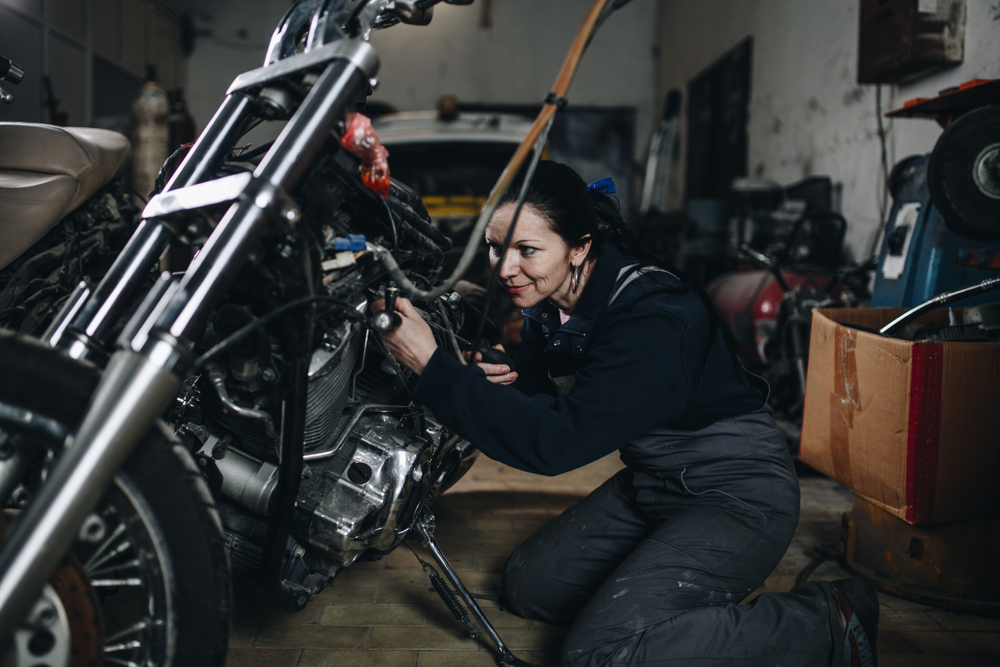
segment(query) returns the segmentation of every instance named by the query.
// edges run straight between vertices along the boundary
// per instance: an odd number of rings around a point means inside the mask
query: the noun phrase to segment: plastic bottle
[[[168,121],[169,107],[167,94],[158,82],[155,65],[149,64],[147,68],[147,78],[133,104],[133,116],[134,120],[133,133],[133,187],[144,196],[152,191],[156,177],[163,163],[168,156],[168,144],[169,130]]]

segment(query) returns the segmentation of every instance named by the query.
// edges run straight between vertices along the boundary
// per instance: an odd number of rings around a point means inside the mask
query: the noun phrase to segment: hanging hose
[[[628,0],[616,0],[608,12],[604,11],[613,0],[596,0],[575,39],[541,111],[494,186],[486,201],[470,236],[470,242],[465,249],[452,275],[441,285],[430,290],[422,290],[407,278],[389,252],[377,246],[369,245],[369,248],[383,264],[391,276],[405,293],[423,300],[433,300],[451,290],[468,269],[472,262],[478,245],[503,193],[511,182],[553,118],[557,110],[566,104],[566,96],[584,52],[598,26],[606,19],[610,12],[624,5]]]

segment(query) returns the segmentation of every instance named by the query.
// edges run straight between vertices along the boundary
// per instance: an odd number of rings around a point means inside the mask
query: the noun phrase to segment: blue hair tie
[[[605,177],[592,183],[587,186],[587,191],[595,191],[606,194],[611,194],[616,192],[616,188],[612,178],[610,177]]]

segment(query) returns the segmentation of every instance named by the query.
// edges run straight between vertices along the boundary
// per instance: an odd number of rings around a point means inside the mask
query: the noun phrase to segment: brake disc
[[[83,567],[75,557],[70,556],[65,564],[58,569],[50,580],[50,584],[55,590],[68,617],[72,651],[69,667],[86,667],[99,664],[103,651],[101,608],[98,598]]]
[[[77,560],[71,556],[56,571],[46,585],[31,611],[14,634],[12,654],[4,656],[3,663],[21,666],[40,667],[91,667],[100,664],[102,648],[100,609],[94,589],[90,585],[85,572]]]

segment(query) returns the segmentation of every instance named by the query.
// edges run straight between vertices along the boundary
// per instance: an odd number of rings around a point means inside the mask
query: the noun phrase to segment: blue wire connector
[[[361,234],[350,234],[346,237],[336,237],[333,239],[334,245],[337,250],[356,251],[364,250],[366,246],[366,237]]]

